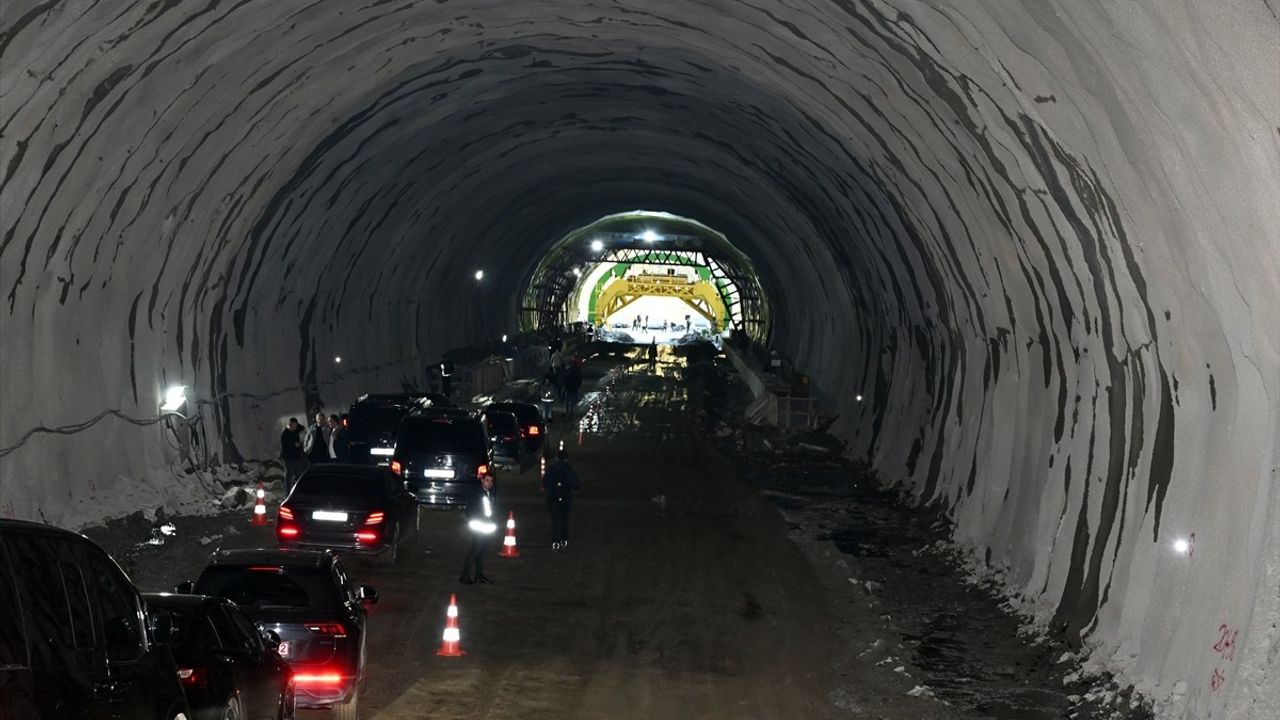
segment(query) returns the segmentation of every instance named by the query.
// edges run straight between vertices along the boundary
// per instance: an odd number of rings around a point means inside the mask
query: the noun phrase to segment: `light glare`
[[[1179,538],[1173,542],[1173,547],[1176,552],[1183,555],[1187,554],[1190,548],[1189,542],[1185,539]]]
[[[335,356],[334,358],[334,362],[337,363],[341,363],[342,361],[342,357],[340,356]]]
[[[599,252],[603,251],[604,247],[604,243],[600,240],[592,240],[590,247],[593,252]]]
[[[857,394],[855,398],[857,402],[861,402],[863,401],[863,397],[861,394]]]
[[[657,233],[651,230],[645,230],[641,238],[647,243],[652,243],[656,241],[658,237]]]
[[[474,273],[474,277],[476,281],[481,281],[484,276],[484,270],[478,270]]]
[[[186,403],[185,386],[178,385],[169,387],[166,392],[164,402],[160,409],[164,412],[175,412]]]

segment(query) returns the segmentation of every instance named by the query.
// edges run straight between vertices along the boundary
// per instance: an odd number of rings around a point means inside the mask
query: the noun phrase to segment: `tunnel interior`
[[[865,459],[912,502],[938,506],[954,521],[953,539],[1003,582],[1020,608],[1171,708],[1199,713],[1235,711],[1259,700],[1277,676],[1280,497],[1275,490],[1280,332],[1276,329],[1278,132],[1277,11],[1270,2],[982,5],[890,0],[785,3],[415,2],[68,3],[0,7],[3,333],[0,514],[76,526],[181,476],[156,414],[166,386],[187,385],[217,461],[270,457],[279,419],[300,412],[308,392],[337,405],[372,387],[419,383],[439,353],[527,326],[527,294],[558,241],[610,214],[652,207],[715,227],[756,268],[769,319],[757,332],[807,373],[851,456]],[[1221,624],[1242,628],[1242,666],[1223,692],[1179,692],[1179,680],[1210,675],[1205,638]],[[1193,533],[1200,544],[1194,562],[1169,548]]]

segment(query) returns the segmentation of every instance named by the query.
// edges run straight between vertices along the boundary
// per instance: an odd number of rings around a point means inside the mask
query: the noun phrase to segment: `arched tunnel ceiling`
[[[113,416],[150,417],[162,386],[179,380],[194,388],[224,458],[271,455],[271,425],[302,406],[304,385],[334,404],[375,383],[415,382],[439,352],[514,326],[522,278],[555,239],[601,215],[643,206],[696,218],[732,237],[760,269],[775,312],[774,343],[808,371],[850,448],[916,497],[949,508],[958,542],[984,556],[1041,619],[1091,641],[1095,652],[1179,712],[1238,711],[1274,687],[1277,602],[1277,325],[1277,9],[1270,0],[1014,3],[871,0],[772,2],[217,2],[49,2],[0,5],[0,248],[3,514],[74,523],[97,509],[79,467],[95,466],[108,486],[164,468],[170,457],[159,435]],[[1244,627],[1250,669],[1223,694],[1178,695],[1177,680],[1210,675],[1200,641],[1220,621]],[[1199,527],[1211,546],[1236,549],[1193,575],[1167,565],[1167,538]],[[341,372],[324,361],[339,351],[351,359]]]

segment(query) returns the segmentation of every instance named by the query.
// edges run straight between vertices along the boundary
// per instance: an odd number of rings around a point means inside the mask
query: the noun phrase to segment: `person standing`
[[[543,377],[541,384],[541,404],[543,419],[547,424],[551,424],[553,417],[553,409],[557,393],[553,378],[549,375]]]
[[[477,583],[490,584],[494,582],[484,574],[483,559],[488,550],[489,541],[498,527],[494,519],[497,514],[493,490],[494,480],[492,475],[486,474],[481,476],[481,487],[472,497],[467,507],[468,528],[471,534],[471,544],[464,560],[460,581],[465,584]]]
[[[295,417],[290,417],[286,428],[282,431],[280,440],[281,444],[280,456],[284,467],[284,483],[286,496],[291,491],[301,474],[307,468],[307,461],[303,451],[303,428]]]
[[[581,366],[574,362],[568,362],[566,366],[564,385],[565,412],[569,419],[573,417],[577,402],[582,381],[582,373]]]
[[[648,356],[648,361],[651,366],[655,366],[657,361],[657,353],[656,338],[654,338],[647,350]]]
[[[324,412],[317,412],[312,425],[308,426],[304,439],[304,451],[310,464],[323,463],[329,460],[327,421]]]
[[[552,549],[557,550],[567,548],[569,540],[569,518],[574,492],[579,489],[579,481],[575,472],[569,464],[567,451],[562,448],[558,451],[556,461],[549,466],[542,479],[542,487],[551,521]]]
[[[335,414],[330,414],[328,424],[329,430],[328,451],[330,462],[350,462],[350,453],[348,431],[341,418]]]

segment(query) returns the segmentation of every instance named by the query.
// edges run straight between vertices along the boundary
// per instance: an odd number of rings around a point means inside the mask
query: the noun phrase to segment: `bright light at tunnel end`
[[[648,243],[652,243],[659,239],[658,234],[652,230],[646,230],[641,236],[644,242]]]

